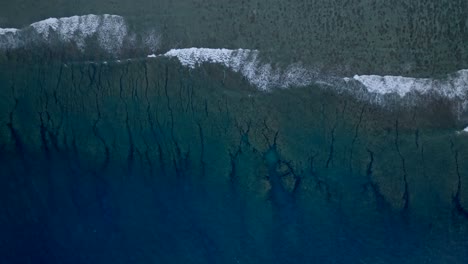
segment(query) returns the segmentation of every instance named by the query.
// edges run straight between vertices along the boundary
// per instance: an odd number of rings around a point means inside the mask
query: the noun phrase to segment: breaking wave
[[[148,55],[148,58],[158,57],[175,58],[184,66],[193,69],[205,63],[214,63],[241,74],[249,83],[261,90],[266,91],[276,88],[303,87],[315,84],[331,86],[337,90],[360,91],[365,91],[369,98],[380,100],[390,95],[395,95],[402,98],[408,95],[421,95],[429,94],[467,102],[468,80],[468,70],[462,70],[439,79],[431,78],[419,78],[396,76],[362,75],[356,75],[352,77],[345,77],[321,73],[316,69],[306,66],[300,62],[284,66],[274,63],[268,62],[261,58],[259,50],[241,49],[184,48],[180,49],[172,49],[165,53]],[[123,17],[116,15],[91,15],[44,19],[21,29],[13,28],[0,28],[0,50],[9,50],[40,45],[53,46],[70,43],[76,46],[80,51],[84,52],[89,43],[97,43],[100,48],[120,59],[124,48],[129,47],[136,50],[155,52],[160,47],[160,36],[154,31],[147,31],[139,34],[129,31],[129,26]],[[137,56],[142,52],[136,52]]]
[[[461,70],[453,74],[447,75],[444,79],[419,78],[396,76],[363,75],[355,75],[352,79],[362,84],[370,92],[384,95],[387,94],[397,94],[401,97],[413,92],[424,94],[432,93],[449,98],[465,98],[468,88],[468,70]],[[346,78],[345,81],[350,81],[350,78]]]
[[[124,46],[125,41],[135,45],[136,38],[134,33],[129,34],[128,26],[126,21],[123,17],[116,15],[96,15],[90,14],[90,15],[66,17],[62,18],[49,18],[32,24],[26,27],[20,29],[12,28],[0,28],[0,49],[8,50],[41,44],[52,45],[70,43],[74,43],[79,50],[84,51],[89,40],[93,39],[97,40],[98,46],[109,53],[119,53]],[[143,39],[143,43],[138,45],[149,47],[152,51],[159,43],[159,36],[153,32],[147,34]]]
[[[352,78],[346,77],[340,77],[322,74],[318,74],[318,70],[310,69],[299,63],[292,64],[284,68],[268,63],[262,63],[259,57],[259,51],[255,50],[241,49],[234,50],[228,49],[190,48],[185,49],[173,49],[159,56],[173,58],[177,58],[181,64],[192,69],[198,67],[204,63],[212,63],[219,64],[236,72],[240,73],[253,85],[262,90],[269,90],[273,88],[303,87],[313,84],[325,84],[340,87],[358,87],[365,89],[368,93],[376,96],[397,95],[400,97],[404,97],[410,94],[430,94],[453,99],[459,99],[466,101],[468,86],[468,70],[461,70],[442,79],[422,78],[395,76],[363,75],[356,75]],[[153,54],[147,57],[159,57]]]
[[[173,49],[162,55],[165,57],[174,57],[178,59],[182,65],[186,66],[192,69],[199,66],[204,63],[213,63],[220,64],[235,72],[241,73],[251,84],[262,90],[268,90],[275,87],[286,88],[294,86],[306,86],[318,80],[318,73],[307,69],[300,63],[291,64],[284,69],[269,63],[264,63],[259,59],[259,50],[239,49],[235,50],[225,49],[193,48],[186,49]]]

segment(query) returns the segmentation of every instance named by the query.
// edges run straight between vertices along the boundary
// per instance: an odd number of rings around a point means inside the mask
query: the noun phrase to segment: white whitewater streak
[[[173,49],[162,55],[166,57],[174,57],[178,59],[182,65],[186,66],[192,69],[199,66],[204,63],[213,63],[220,64],[234,71],[240,73],[252,84],[263,90],[268,90],[274,87],[286,88],[289,87],[301,87],[310,85],[314,83],[319,84],[328,84],[328,82],[338,84],[344,80],[344,84],[354,81],[363,86],[369,93],[379,95],[396,94],[403,97],[412,92],[423,94],[431,92],[447,98],[465,98],[468,88],[468,70],[461,70],[454,74],[444,79],[417,78],[396,76],[356,75],[352,78],[340,78],[328,76],[319,76],[316,71],[306,68],[300,63],[292,64],[283,69],[273,66],[268,63],[262,63],[259,58],[259,50],[239,49],[235,50],[227,49],[193,48],[187,48],[185,49]]]
[[[286,88],[292,86],[306,86],[316,81],[317,77],[315,72],[306,69],[299,63],[293,64],[283,69],[273,66],[268,63],[262,63],[259,58],[259,53],[257,50],[241,49],[234,50],[228,49],[192,48],[186,48],[184,49],[173,49],[162,55],[165,57],[174,57],[178,59],[182,65],[186,66],[192,69],[199,66],[204,63],[213,63],[220,64],[234,71],[240,73],[253,85],[262,90],[268,90],[274,87]],[[154,57],[152,55],[147,57]]]
[[[59,41],[66,43],[75,43],[79,49],[84,50],[87,39],[96,35],[100,47],[109,52],[116,51],[122,47],[124,40],[127,35],[127,25],[123,17],[115,15],[94,15],[75,16],[62,18],[50,18],[34,23],[27,27],[20,29],[0,29],[0,49],[12,49],[21,47],[27,44],[38,42],[38,39],[32,35],[37,34],[41,40],[47,43],[52,42],[54,36],[58,37]]]
[[[461,70],[443,79],[418,78],[395,76],[362,75],[356,75],[352,78],[363,85],[370,92],[384,95],[393,93],[398,94],[401,98],[411,92],[416,92],[421,94],[434,93],[447,98],[461,98],[465,97],[468,90],[468,70]],[[351,79],[347,78],[344,80],[348,81]]]
[[[468,135],[468,127],[467,127],[462,130],[456,131],[457,136],[458,135],[462,135],[464,136]]]
[[[234,71],[240,73],[252,84],[263,90],[268,90],[275,87],[285,88],[290,87],[301,87],[313,84],[327,84],[331,83],[341,86],[352,83],[356,83],[363,86],[368,93],[383,96],[389,94],[395,94],[403,98],[410,93],[414,93],[425,94],[430,93],[452,99],[458,98],[465,101],[468,89],[468,70],[461,70],[442,79],[418,78],[395,76],[363,75],[356,75],[352,78],[341,78],[321,75],[317,74],[317,71],[306,68],[300,63],[292,64],[283,69],[273,66],[269,63],[262,63],[259,58],[259,50],[239,49],[235,50],[227,49],[193,48],[187,48],[183,49],[173,49],[160,56],[177,58],[181,64],[192,69],[199,66],[204,63],[213,63],[220,64]],[[151,55],[147,57],[155,57],[155,55]]]
[[[8,33],[10,33],[14,34],[19,30],[15,28],[0,28],[0,35],[4,35]]]

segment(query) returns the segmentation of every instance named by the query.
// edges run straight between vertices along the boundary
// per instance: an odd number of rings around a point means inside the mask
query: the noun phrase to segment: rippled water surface
[[[462,0],[380,1],[361,0],[307,1],[152,1],[134,0],[70,1],[58,0],[43,2],[24,0],[1,3],[0,18],[0,263],[466,263],[468,259],[468,74],[467,51],[468,5]]]

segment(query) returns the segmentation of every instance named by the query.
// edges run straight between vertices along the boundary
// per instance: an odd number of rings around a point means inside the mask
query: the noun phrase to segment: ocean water
[[[40,3],[25,1],[4,3],[0,15],[0,263],[466,263],[468,259],[468,142],[466,39],[467,4],[462,1],[332,1],[250,2],[210,1],[51,1]]]

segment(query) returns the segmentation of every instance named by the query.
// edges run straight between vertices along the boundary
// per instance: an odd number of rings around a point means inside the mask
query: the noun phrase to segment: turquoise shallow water
[[[382,2],[350,1],[268,4],[261,1],[244,3],[182,1],[175,3],[123,1],[28,3],[7,3],[0,13],[0,26],[21,28],[47,17],[109,13],[123,15],[128,32],[121,44],[115,30],[102,20],[95,32],[84,39],[85,49],[80,51],[77,40],[83,34],[74,30],[72,43],[63,39],[62,28],[50,31],[47,39],[29,27],[21,37],[30,42],[19,48],[0,51],[0,225],[0,263],[438,263],[465,263],[468,258],[468,188],[468,135],[462,131],[467,124],[462,98],[452,99],[431,94],[413,95],[403,98],[392,94],[375,101],[365,90],[339,82],[315,82],[262,92],[244,71],[214,63],[205,63],[192,69],[173,57],[146,58],[149,53],[163,54],[170,49],[191,47],[259,49],[262,63],[272,63],[279,67],[295,62],[317,70],[320,78],[351,76],[355,74],[391,74],[435,78],[464,68],[464,17],[466,6],[462,1],[415,1],[410,4],[401,1],[389,6]],[[160,42],[155,46],[148,45],[144,37],[154,33]],[[27,11],[13,15],[23,5]],[[106,51],[110,39],[114,48]]]

